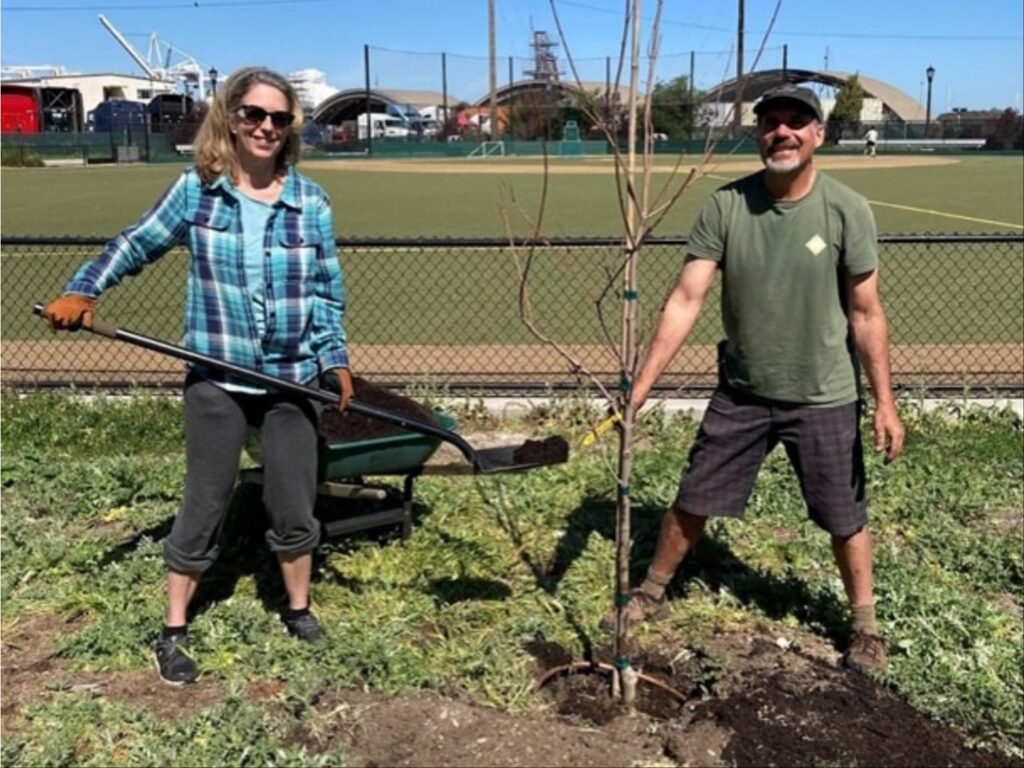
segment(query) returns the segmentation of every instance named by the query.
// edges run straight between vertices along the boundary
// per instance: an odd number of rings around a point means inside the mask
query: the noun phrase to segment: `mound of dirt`
[[[960,735],[910,707],[906,702],[866,677],[837,666],[837,654],[760,637],[751,639],[735,635],[722,637],[717,645],[697,651],[684,650],[671,657],[662,651],[639,651],[631,661],[646,679],[670,687],[687,699],[685,706],[658,685],[641,680],[635,708],[662,737],[663,754],[682,765],[774,766],[843,764],[889,766],[957,765],[962,766],[1013,766],[1010,757],[968,749]],[[580,719],[604,729],[626,713],[609,695],[610,676],[600,671],[557,675],[541,689],[560,715]],[[539,670],[567,664],[568,654],[552,644],[532,644],[526,648],[537,658]],[[607,648],[595,652],[610,658]]]
[[[364,440],[374,438],[407,433],[405,429],[391,422],[350,411],[339,412],[336,408],[328,407],[324,411],[321,421],[321,433],[326,443],[330,445]],[[403,416],[437,425],[438,423],[432,411],[420,403],[360,377],[356,376],[353,380],[356,399]]]
[[[527,440],[520,446],[513,451],[513,463],[519,465],[542,464],[540,465],[562,463],[568,460],[569,449],[568,442],[561,436],[552,436],[542,440]]]

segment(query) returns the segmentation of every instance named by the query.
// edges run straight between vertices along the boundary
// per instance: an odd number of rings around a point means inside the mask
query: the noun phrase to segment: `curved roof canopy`
[[[581,93],[603,99],[606,87],[605,82],[589,81],[582,81],[578,87],[574,81],[524,80],[496,88],[495,95],[496,106],[506,106],[521,100],[543,95],[549,97],[552,92],[556,92],[561,96],[570,96]],[[472,104],[477,107],[488,107],[490,96],[488,92]],[[620,85],[618,89],[619,102],[623,103],[628,92],[628,87]],[[643,94],[638,95],[643,99]]]
[[[748,73],[742,77],[743,86],[742,95],[743,101],[754,102],[767,90],[784,82],[797,84],[816,83],[839,88],[856,73],[791,69],[772,69]],[[882,100],[885,115],[893,119],[910,122],[926,120],[926,110],[918,101],[899,89],[881,81],[858,74],[858,79],[865,96]],[[714,101],[731,102],[736,99],[737,81],[735,77],[707,90]]]
[[[355,120],[357,116],[366,112],[367,96],[367,89],[346,89],[333,94],[315,107],[312,118],[316,123],[338,125],[347,120]],[[374,113],[385,113],[389,105],[403,108],[410,105],[417,110],[424,107],[441,105],[444,101],[444,95],[439,92],[418,90],[374,89],[369,91],[370,111]],[[449,94],[447,107],[453,107],[460,102]]]
[[[495,91],[496,106],[506,106],[534,96],[550,98],[552,90],[560,97],[582,93],[602,99],[605,89],[605,82],[582,82],[582,89],[570,81],[525,80],[502,86]],[[361,87],[339,91],[330,96],[316,106],[313,113],[313,119],[316,123],[338,125],[366,112],[367,91]],[[370,112],[387,112],[389,105],[404,108],[407,104],[417,109],[440,105],[444,102],[444,94],[433,91],[383,89],[370,89],[369,94]],[[490,98],[488,92],[470,105],[476,107],[488,107]],[[446,105],[451,109],[466,103],[449,95]],[[620,104],[624,101],[628,91],[626,85],[618,88]]]

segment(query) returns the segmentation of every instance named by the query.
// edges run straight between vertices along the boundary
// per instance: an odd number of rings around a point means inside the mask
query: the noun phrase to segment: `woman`
[[[302,107],[292,86],[278,74],[262,68],[245,68],[227,78],[196,138],[196,165],[186,170],[145,215],[108,244],[98,259],[82,266],[66,286],[65,295],[49,304],[45,312],[53,330],[90,326],[96,298],[128,274],[135,274],[179,243],[191,251],[185,319],[185,346],[208,355],[295,382],[308,383],[322,376],[339,388],[343,410],[353,392],[342,322],[344,303],[341,272],[336,255],[330,202],[322,189],[294,169],[299,157]],[[160,677],[176,686],[197,679],[197,666],[187,653],[187,609],[201,575],[218,557],[218,535],[233,492],[247,425],[260,428],[264,468],[263,501],[272,522],[265,539],[279,561],[289,606],[281,615],[286,631],[303,641],[316,642],[323,634],[309,607],[312,554],[320,539],[320,525],[313,515],[316,490],[317,440],[321,406],[309,399],[260,388],[196,365],[187,374],[184,393],[187,469],[183,502],[164,547],[168,600],[165,624],[155,650]]]

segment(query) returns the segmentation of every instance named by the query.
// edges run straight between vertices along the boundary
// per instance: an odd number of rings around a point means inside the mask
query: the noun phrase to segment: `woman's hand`
[[[77,330],[83,327],[91,329],[95,299],[80,294],[71,294],[52,301],[47,305],[44,311],[44,316],[47,320],[51,329],[54,333],[58,330]]]
[[[344,411],[347,407],[349,402],[354,395],[354,386],[352,376],[348,368],[335,368],[324,373],[321,378],[321,386],[339,395],[338,409]]]

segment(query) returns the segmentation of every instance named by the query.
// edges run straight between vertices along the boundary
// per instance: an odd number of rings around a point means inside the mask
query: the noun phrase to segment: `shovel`
[[[568,455],[568,445],[563,438],[551,438],[542,442],[529,441],[515,448],[505,447],[477,450],[458,434],[433,424],[416,419],[352,398],[347,407],[350,411],[392,423],[404,429],[437,438],[456,447],[471,466],[451,465],[423,468],[426,474],[488,474],[519,471],[566,462]],[[331,405],[337,405],[340,399],[338,394],[292,382],[221,360],[175,345],[123,329],[94,317],[91,326],[85,328],[90,332],[193,363],[205,365],[212,369],[231,374],[249,382],[273,388],[279,391],[300,395]],[[32,311],[39,316],[45,316],[45,306],[37,302]]]

